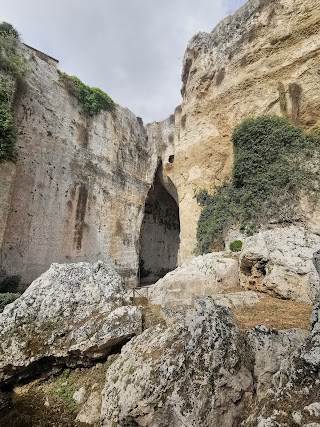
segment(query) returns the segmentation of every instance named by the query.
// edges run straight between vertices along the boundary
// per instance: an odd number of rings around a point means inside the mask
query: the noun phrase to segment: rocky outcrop
[[[93,265],[86,263],[57,265],[53,264],[48,271],[35,281],[18,300],[8,305],[0,315],[0,386],[50,369],[55,366],[65,366],[90,365],[93,361],[104,358],[119,346],[124,344],[133,336],[141,332],[142,323],[141,312],[137,307],[132,307],[125,298],[122,280],[110,264],[99,262]]]
[[[200,296],[214,295],[223,291],[233,288],[239,287],[238,270],[238,261],[222,252],[209,254],[197,257],[179,267],[173,271],[167,274],[164,278],[159,280],[155,285],[150,287],[149,299],[151,303],[160,305],[164,307],[169,306],[173,306],[182,304],[191,305],[194,298]]]
[[[163,155],[163,164],[168,163],[168,154],[174,155],[174,162],[163,170],[177,189],[179,200],[181,232],[181,243],[180,254],[182,262],[191,256],[196,246],[197,222],[201,211],[193,194],[200,189],[206,189],[213,193],[232,173],[233,151],[230,137],[234,128],[246,118],[266,114],[276,114],[287,118],[304,129],[320,126],[319,116],[320,106],[319,97],[314,95],[320,91],[319,68],[318,63],[320,48],[319,27],[320,13],[317,0],[250,0],[234,14],[224,20],[210,33],[199,33],[190,41],[185,54],[182,74],[183,86],[182,90],[183,100],[170,123],[166,121],[148,128],[149,140],[157,140],[158,145],[165,145],[169,148]],[[314,232],[319,232],[319,206],[310,208],[305,206],[305,218]]]
[[[284,228],[278,228],[261,232],[244,240],[244,247],[240,259],[240,284],[247,289],[268,293],[273,296],[277,296],[282,298],[312,303],[318,295],[320,290],[320,280],[312,261],[313,253],[320,245],[320,237],[309,232],[302,228],[293,226]]]
[[[320,380],[320,332],[319,313],[320,308],[319,301],[314,305],[313,314],[311,320],[311,334],[302,346],[300,346],[293,351],[289,357],[284,357],[281,362],[279,371],[272,377],[272,385],[268,391],[257,405],[255,411],[251,414],[243,425],[250,427],[255,425],[272,427],[293,425],[304,426],[316,426],[319,424]]]
[[[147,426],[203,426],[220,425],[226,427],[237,424],[252,392],[252,376],[246,365],[246,357],[243,351],[243,341],[230,312],[224,308],[215,306],[209,298],[196,300],[194,309],[174,325],[165,330],[156,327],[147,330],[124,347],[120,356],[108,370],[102,403],[102,425],[107,427],[132,425]]]

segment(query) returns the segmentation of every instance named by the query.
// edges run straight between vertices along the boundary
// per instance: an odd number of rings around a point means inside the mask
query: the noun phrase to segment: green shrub
[[[4,36],[2,35],[8,36],[12,36],[17,39],[21,39],[20,38],[18,31],[9,23],[3,21],[3,22],[0,23],[0,36]]]
[[[20,295],[19,293],[0,293],[0,312],[2,312],[4,308],[7,304],[11,303],[21,296]]]
[[[0,25],[0,69],[10,76],[11,78],[0,76],[0,164],[6,161],[15,161],[17,156],[15,145],[17,137],[17,129],[15,119],[11,110],[11,105],[17,88],[22,89],[28,69],[27,60],[22,50],[19,33],[10,23],[2,22]]]
[[[202,212],[199,220],[197,234],[199,253],[209,252],[214,248],[222,249],[225,232],[232,226],[240,226],[241,231],[247,234],[251,234],[259,229],[261,225],[271,222],[280,223],[292,223],[297,216],[297,210],[302,193],[310,197],[316,197],[319,189],[320,131],[315,132],[311,135],[306,135],[284,119],[274,116],[264,116],[247,120],[235,129],[232,138],[234,149],[234,167],[231,180],[218,189],[214,195],[209,195],[205,190],[196,195],[198,203],[203,207]]]
[[[25,56],[22,50],[21,45],[20,38],[18,33],[10,24],[2,22],[0,25],[0,67],[2,70],[11,74],[18,79],[24,80],[28,70],[27,61]]]
[[[87,86],[78,78],[74,76],[70,76],[65,73],[60,73],[60,78],[65,84],[66,89],[74,96],[77,98],[82,106],[84,112],[90,116],[98,115],[102,110],[111,111],[115,108],[115,104],[113,100],[104,92],[101,89]]]
[[[240,240],[236,240],[232,242],[231,242],[229,246],[230,250],[233,252],[237,252],[241,251],[243,246],[243,242]]]
[[[11,112],[10,105],[11,98],[13,90],[9,83],[3,78],[0,78],[0,164],[6,161],[15,161],[16,157],[16,153],[15,144],[17,136],[17,132],[16,127],[15,120]]]

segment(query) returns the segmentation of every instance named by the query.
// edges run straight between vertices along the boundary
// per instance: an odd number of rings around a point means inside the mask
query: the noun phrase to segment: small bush
[[[0,23],[0,36],[12,36],[17,39],[20,39],[20,36],[17,30],[9,23],[3,21],[3,22]]]
[[[2,312],[4,308],[7,304],[11,303],[21,296],[20,295],[19,293],[0,293],[0,312]]]
[[[65,73],[60,73],[60,78],[65,84],[65,86],[69,93],[77,98],[81,104],[84,112],[90,116],[98,115],[102,110],[111,111],[115,108],[115,104],[113,100],[104,92],[101,89],[87,86],[78,78],[74,76],[70,76]]]
[[[249,235],[258,230],[261,225],[271,222],[276,223],[291,223],[299,216],[298,211],[300,198],[302,194],[312,197],[319,197],[320,176],[319,171],[320,147],[320,131],[315,131],[312,135],[307,135],[284,119],[274,116],[264,116],[247,120],[235,129],[232,138],[234,149],[234,167],[231,180],[218,189],[214,195],[209,195],[205,190],[196,195],[198,203],[203,207],[202,212],[199,220],[197,234],[199,253],[210,252],[213,248],[224,249],[224,234],[230,226],[240,226],[240,230]]]
[[[239,252],[241,251],[243,246],[243,242],[240,240],[236,240],[232,242],[231,242],[229,246],[230,250],[233,252]]]
[[[21,44],[19,34],[10,24],[2,22],[0,25],[0,68],[6,72],[12,74],[15,78],[23,80],[26,75],[28,70],[27,61],[25,56],[21,48]]]

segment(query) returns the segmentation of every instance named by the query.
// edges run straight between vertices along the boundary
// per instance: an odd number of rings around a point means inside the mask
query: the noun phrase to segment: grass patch
[[[166,322],[161,313],[161,305],[156,305],[150,304],[146,297],[136,297],[132,299],[132,304],[141,308],[142,313],[143,325],[143,331],[153,326],[160,325],[166,327]]]
[[[7,304],[11,303],[21,296],[21,294],[19,293],[0,293],[0,312],[2,312],[4,308]]]
[[[280,330],[284,329],[299,328],[309,330],[310,328],[310,319],[312,307],[306,303],[284,300],[266,296],[253,306],[242,309],[232,309],[238,325],[242,331],[246,331],[258,325],[264,325],[270,328]]]
[[[270,223],[293,223],[299,215],[298,211],[300,199],[302,195],[308,196],[312,202],[319,197],[320,176],[319,171],[320,147],[320,131],[307,135],[284,119],[276,116],[263,116],[255,119],[248,119],[235,129],[232,138],[234,149],[234,167],[231,179],[218,189],[214,195],[210,195],[207,191],[200,191],[196,196],[198,202],[202,207],[202,212],[198,224],[197,236],[198,244],[198,253],[207,253],[215,249],[224,249],[224,237],[227,230],[231,227],[240,227],[240,231],[248,235],[253,234],[263,225]]]
[[[114,110],[116,104],[114,102],[107,94],[100,89],[94,87],[90,87],[86,85],[78,78],[74,76],[70,76],[65,73],[59,72],[60,79],[64,84],[69,93],[77,98],[81,105],[83,110],[87,115],[92,116],[99,114],[102,111],[110,111]]]
[[[231,242],[229,246],[230,250],[233,252],[239,252],[241,251],[243,246],[243,242],[240,240],[236,240],[232,242]]]

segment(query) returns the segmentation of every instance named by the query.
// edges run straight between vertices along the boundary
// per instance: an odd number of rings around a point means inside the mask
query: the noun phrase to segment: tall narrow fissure
[[[177,202],[169,193],[163,185],[163,181],[161,176],[162,170],[162,166],[160,165],[155,176],[154,183],[150,189],[146,200],[144,218],[142,224],[140,236],[140,283],[144,285],[154,283],[168,273],[176,268],[178,264],[178,257],[180,242],[180,231],[179,208]]]

